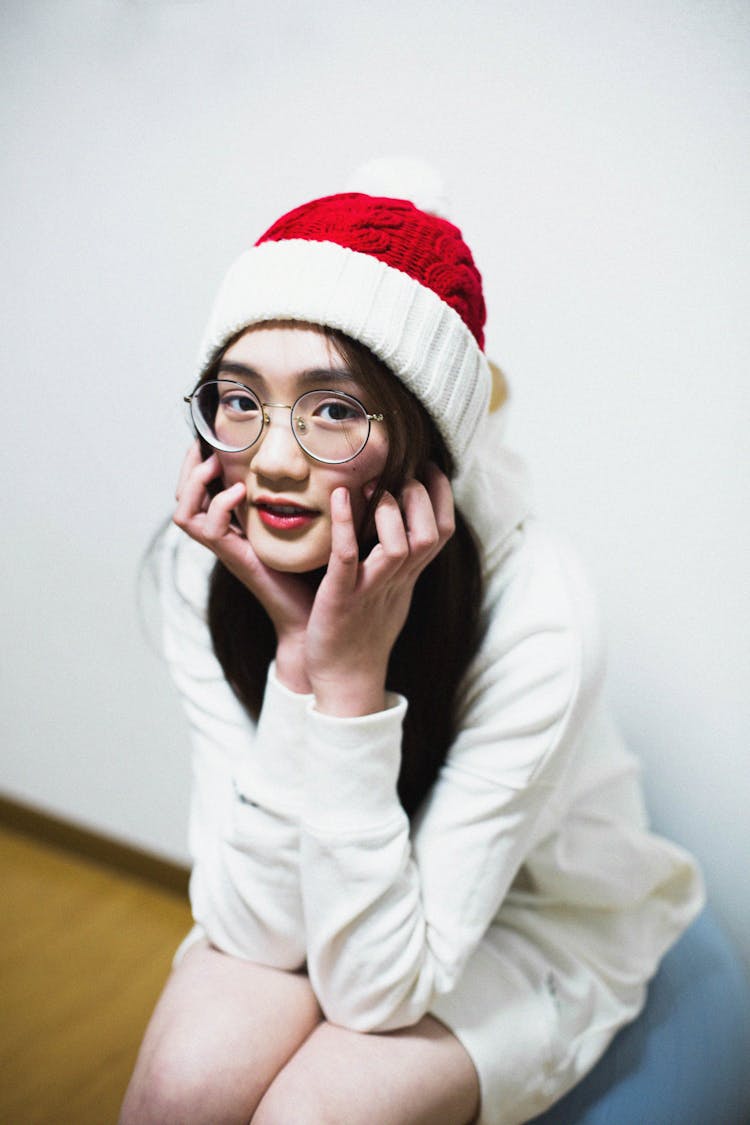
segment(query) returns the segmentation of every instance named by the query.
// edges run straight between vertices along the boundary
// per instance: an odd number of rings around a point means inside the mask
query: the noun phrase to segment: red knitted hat
[[[445,219],[420,210],[406,200],[373,197],[353,192],[325,197],[300,206],[281,217],[258,239],[256,244],[297,238],[333,243],[373,257],[407,274],[418,283],[430,289],[460,315],[482,349],[484,344],[485,305],[482,292],[482,281],[469,248],[463,240],[460,230]]]
[[[202,367],[241,328],[273,319],[290,319],[332,327],[365,344],[413,391],[433,417],[459,467],[488,405],[491,377],[483,352],[485,313],[481,277],[457,226],[404,200],[349,192],[314,200],[292,210],[276,221],[230,269],[217,296],[201,348]]]

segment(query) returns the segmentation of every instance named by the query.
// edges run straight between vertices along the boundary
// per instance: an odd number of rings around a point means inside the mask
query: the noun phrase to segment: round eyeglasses
[[[363,450],[369,438],[371,422],[383,422],[382,413],[370,414],[359,400],[346,393],[329,390],[311,390],[300,395],[292,405],[264,402],[247,386],[234,380],[216,380],[203,383],[183,400],[189,405],[191,418],[197,432],[215,449],[226,452],[242,452],[252,447],[260,439],[264,426],[271,422],[269,408],[289,409],[292,433],[303,451],[316,460],[328,464],[340,464],[351,460]]]

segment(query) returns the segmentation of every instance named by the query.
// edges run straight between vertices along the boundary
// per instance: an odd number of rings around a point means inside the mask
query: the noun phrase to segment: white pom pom
[[[416,158],[402,157],[372,159],[358,168],[348,180],[346,190],[376,196],[409,200],[422,210],[444,218],[448,218],[449,206],[441,176],[432,166]]]

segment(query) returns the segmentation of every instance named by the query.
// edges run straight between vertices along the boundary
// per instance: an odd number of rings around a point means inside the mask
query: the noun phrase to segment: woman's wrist
[[[290,691],[301,694],[310,694],[313,690],[307,673],[305,655],[305,636],[303,632],[284,635],[278,639],[275,657],[276,676],[280,683]]]
[[[313,677],[311,683],[315,709],[319,713],[335,717],[358,717],[383,711],[386,707],[385,674],[372,673],[359,676],[352,672],[346,672],[335,678]]]

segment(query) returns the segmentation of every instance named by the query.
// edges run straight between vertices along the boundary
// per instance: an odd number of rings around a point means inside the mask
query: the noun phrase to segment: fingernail
[[[372,497],[377,487],[376,482],[370,482],[364,486],[363,491],[365,498],[369,501]]]

